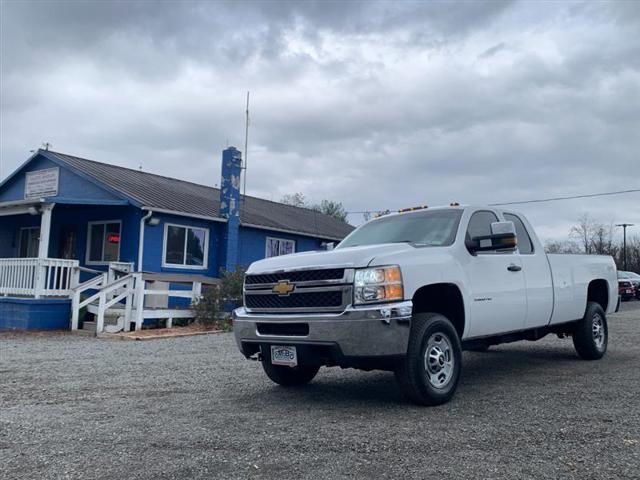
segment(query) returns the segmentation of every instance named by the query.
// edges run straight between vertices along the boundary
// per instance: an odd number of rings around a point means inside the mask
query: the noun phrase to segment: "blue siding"
[[[58,192],[58,196],[52,197],[48,197],[48,200],[55,201],[72,201],[91,200],[95,202],[101,201],[106,203],[113,202],[121,202],[123,199],[114,195],[106,190],[87,180],[86,180],[69,169],[64,167],[59,167],[60,169]],[[57,167],[59,165],[41,156],[37,156],[4,185],[0,188],[0,202],[20,200],[24,199],[25,178],[25,173],[37,170]]]
[[[58,329],[69,329],[71,306],[71,300],[67,299],[25,299],[6,297],[0,297],[0,330],[11,329],[18,329],[22,330],[29,329],[43,330]]]
[[[240,252],[238,266],[246,267],[253,262],[265,258],[266,248],[266,237],[272,237],[292,240],[296,241],[295,252],[322,250],[321,246],[322,240],[316,238],[252,228],[240,227],[240,239],[239,246]]]
[[[86,265],[88,222],[95,221],[118,220],[122,222],[121,232],[120,261],[127,262],[137,262],[140,211],[136,208],[131,206],[97,206],[71,205],[57,204],[52,211],[52,222],[48,256],[54,258],[61,258],[61,248],[62,232],[67,229],[72,229],[76,235],[76,249],[74,253],[74,258],[78,259],[81,265],[100,270],[105,270],[107,266],[91,265]],[[19,232],[21,228],[29,226],[39,226],[41,219],[39,215],[34,216],[26,214],[22,215],[0,217],[0,258],[10,258],[19,256]]]
[[[28,214],[23,215],[7,216],[0,217],[0,258],[10,258],[17,257],[19,253],[19,234],[21,227],[40,226],[40,215],[33,216]]]
[[[121,230],[120,256],[119,261],[137,263],[140,210],[131,206],[80,206],[56,205],[53,210],[50,242],[49,249],[49,257],[60,258],[60,253],[62,232],[69,228],[75,230],[77,240],[75,258],[80,259],[80,264],[98,270],[106,270],[107,267],[93,264],[86,265],[88,233],[88,222],[118,220],[122,222]]]

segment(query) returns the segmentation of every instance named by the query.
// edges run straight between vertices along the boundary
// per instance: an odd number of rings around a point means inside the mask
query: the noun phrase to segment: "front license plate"
[[[271,363],[275,365],[281,365],[293,367],[297,366],[297,352],[295,346],[277,346],[271,345]]]
[[[626,293],[631,294],[632,292],[629,288],[628,290],[627,288]]]

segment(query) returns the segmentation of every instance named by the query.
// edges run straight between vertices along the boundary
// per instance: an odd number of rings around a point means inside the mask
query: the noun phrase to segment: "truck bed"
[[[576,254],[547,254],[552,275],[554,298],[554,307],[550,324],[556,324],[579,319],[584,315],[589,283],[594,279],[606,280],[609,287],[609,295],[606,312],[613,313],[616,307],[618,294],[616,268],[611,256]]]

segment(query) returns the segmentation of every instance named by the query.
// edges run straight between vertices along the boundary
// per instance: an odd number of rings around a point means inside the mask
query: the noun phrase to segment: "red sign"
[[[121,235],[112,233],[107,235],[107,241],[110,243],[119,243],[120,241],[120,236]]]

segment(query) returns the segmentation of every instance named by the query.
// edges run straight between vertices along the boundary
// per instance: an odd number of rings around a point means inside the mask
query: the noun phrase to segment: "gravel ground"
[[[245,361],[237,351],[231,333],[141,342],[108,341],[62,334],[0,334],[0,477],[9,479],[254,478],[426,478],[437,475],[443,478],[640,478],[640,302],[623,303],[623,312],[610,316],[610,349],[604,360],[589,363],[576,358],[571,342],[550,336],[536,343],[523,342],[495,347],[487,353],[465,353],[462,379],[453,402],[436,408],[418,408],[402,400],[391,373],[322,369],[315,381],[303,390],[286,390],[270,384],[257,363]]]

